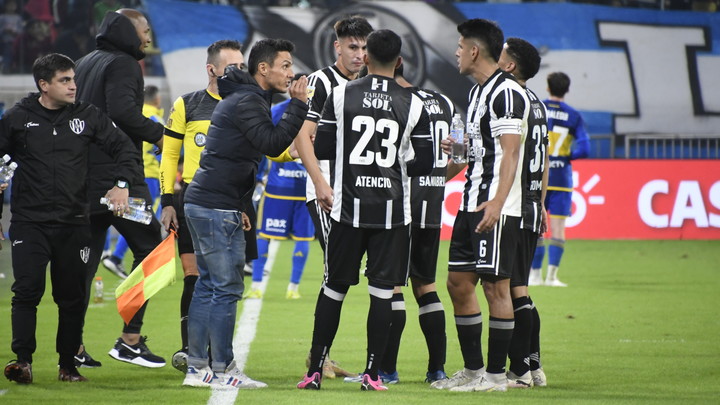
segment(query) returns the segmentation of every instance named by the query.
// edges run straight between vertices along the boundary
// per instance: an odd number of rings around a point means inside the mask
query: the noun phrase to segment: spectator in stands
[[[60,34],[55,42],[54,47],[55,52],[63,54],[69,57],[73,60],[77,60],[89,53],[95,49],[95,40],[90,34],[89,26],[86,24],[78,24],[71,28],[67,28]]]
[[[50,26],[48,22],[40,20],[31,20],[26,23],[22,33],[16,39],[13,45],[13,64],[11,67],[12,71],[18,73],[29,73],[35,60],[51,52],[52,48],[52,44],[50,34]]]
[[[6,74],[13,62],[13,46],[16,39],[21,33],[23,29],[23,23],[21,15],[17,11],[18,8],[16,0],[6,0],[4,6],[4,12],[0,16],[0,52],[2,71]]]

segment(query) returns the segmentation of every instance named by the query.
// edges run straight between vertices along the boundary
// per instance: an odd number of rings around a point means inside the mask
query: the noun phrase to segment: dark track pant
[[[35,336],[37,321],[37,307],[44,293],[46,285],[46,270],[49,262],[53,299],[58,307],[58,327],[56,339],[56,351],[61,355],[72,356],[76,354],[81,341],[86,293],[84,286],[89,256],[90,231],[87,225],[72,225],[20,222],[12,222],[9,231],[9,236],[12,243],[12,261],[14,280],[12,288],[14,295],[12,299],[12,351],[16,354],[19,361],[32,362],[32,357],[37,345]]]

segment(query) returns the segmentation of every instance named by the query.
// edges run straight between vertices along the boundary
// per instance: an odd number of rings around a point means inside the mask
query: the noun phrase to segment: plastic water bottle
[[[94,283],[95,291],[93,302],[96,303],[102,303],[104,299],[104,295],[103,297],[104,291],[104,286],[102,278],[98,275],[95,279]]]
[[[129,197],[128,200],[128,208],[120,217],[147,225],[151,222],[153,215],[151,211],[147,210],[147,205],[145,200],[141,198]],[[99,202],[108,206],[108,210],[115,211],[113,203],[112,205],[106,197],[102,197]]]
[[[459,113],[453,116],[450,131],[450,136],[453,143],[451,147],[451,152],[452,162],[460,164],[467,163],[467,149],[464,137],[464,124]]]
[[[14,173],[18,166],[17,162],[11,162],[7,165],[3,164],[0,168],[0,184],[9,183],[10,179],[13,177]],[[5,160],[5,157],[2,158]]]

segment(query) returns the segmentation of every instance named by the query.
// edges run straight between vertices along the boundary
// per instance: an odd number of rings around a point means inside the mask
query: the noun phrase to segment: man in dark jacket
[[[248,58],[249,74],[232,65],[227,68],[224,77],[218,80],[218,89],[223,100],[219,102],[212,115],[206,146],[201,156],[200,166],[185,193],[185,212],[197,257],[199,275],[189,310],[188,329],[189,337],[188,369],[183,385],[201,387],[216,386],[224,388],[264,388],[267,384],[247,378],[234,364],[232,342],[238,301],[243,295],[243,273],[246,241],[242,229],[251,226],[242,206],[244,199],[253,193],[258,165],[262,155],[278,156],[290,145],[300,129],[307,111],[307,78],[303,77],[289,85],[294,75],[292,68],[294,46],[290,41],[275,39],[263,39],[254,45]],[[271,119],[270,102],[272,94],[289,90],[292,99],[282,119],[275,127]],[[212,346],[212,365],[208,357],[208,345]]]
[[[32,355],[36,348],[35,332],[37,307],[45,291],[46,269],[49,261],[54,300],[58,306],[59,317],[56,349],[59,354],[59,380],[64,381],[87,381],[78,373],[73,359],[81,343],[85,297],[85,276],[89,253],[90,237],[86,179],[88,171],[88,152],[91,144],[113,158],[113,171],[116,181],[130,182],[142,174],[139,159],[130,140],[115,127],[107,116],[90,104],[75,101],[74,65],[72,60],[61,54],[50,54],[35,61],[33,68],[34,79],[40,92],[31,94],[6,113],[0,121],[0,155],[8,153],[18,165],[12,182],[11,223],[9,234],[12,244],[12,263],[14,276],[12,306],[12,349],[18,358],[5,366],[5,377],[19,383],[32,383]],[[115,207],[127,207],[128,190],[111,185],[103,193]]]
[[[144,50],[150,43],[149,26],[146,18],[138,10],[122,9],[115,12],[108,12],[100,27],[96,39],[97,49],[78,61],[77,66],[78,98],[95,105],[108,114],[113,121],[135,144],[138,157],[142,154],[141,141],[160,144],[163,132],[163,125],[142,115],[144,81],[138,61],[144,58]],[[114,216],[99,201],[105,189],[113,184],[114,172],[108,156],[97,148],[92,148],[90,155],[90,175],[88,181],[88,192],[92,241],[86,283],[88,293],[100,260],[107,230],[112,225],[124,236],[134,255],[133,269],[161,242],[160,225],[154,216],[149,226]],[[140,334],[146,303],[123,329],[123,333],[109,352],[110,356],[118,360],[146,367],[161,367],[165,365],[164,359],[151,353]],[[152,200],[141,171],[139,177],[131,180],[130,196],[142,198],[147,202]],[[99,363],[90,357],[82,346],[76,360],[78,365],[98,367]],[[123,182],[118,186],[128,186]]]

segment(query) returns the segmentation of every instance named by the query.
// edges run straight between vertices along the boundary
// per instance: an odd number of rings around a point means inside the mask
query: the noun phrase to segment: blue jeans
[[[221,211],[185,203],[185,214],[191,234],[199,272],[188,314],[188,340],[189,344],[188,365],[201,368],[209,365],[208,346],[212,346],[212,370],[216,372],[225,372],[226,367],[233,359],[233,351],[232,342],[236,319],[237,301],[241,299],[244,290],[243,273],[245,262],[245,241],[240,211]]]

